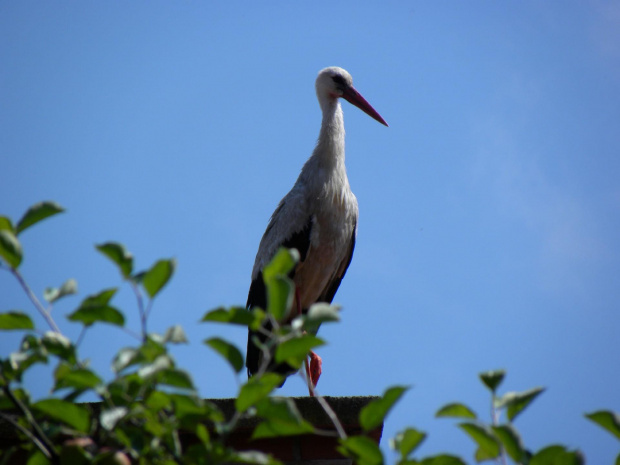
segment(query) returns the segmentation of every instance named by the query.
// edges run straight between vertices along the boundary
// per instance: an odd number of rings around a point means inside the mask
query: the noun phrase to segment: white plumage
[[[355,244],[358,209],[357,200],[350,188],[345,167],[345,135],[342,109],[338,98],[343,97],[383,124],[388,125],[380,116],[353,87],[351,75],[342,68],[330,67],[320,71],[316,81],[316,93],[323,113],[321,129],[315,149],[303,167],[295,185],[281,201],[272,216],[260,243],[252,273],[252,282],[248,298],[248,309],[255,306],[266,307],[266,297],[261,271],[281,246],[299,249],[301,259],[294,272],[293,278],[300,301],[293,304],[304,313],[315,302],[331,302],[350,263]],[[248,339],[247,368],[250,376],[259,370],[262,359],[262,355],[252,340],[253,336],[265,337],[249,331]],[[290,366],[270,366],[273,371],[290,374]]]

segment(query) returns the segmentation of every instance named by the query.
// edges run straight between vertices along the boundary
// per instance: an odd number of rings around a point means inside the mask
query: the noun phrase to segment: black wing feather
[[[341,283],[352,260],[354,250],[356,241],[356,226],[355,226],[351,237],[350,248],[348,256],[344,268],[340,274],[334,277],[334,278],[328,285],[324,291],[319,298],[318,301],[321,302],[331,303]]]
[[[294,233],[281,244],[282,247],[298,249],[300,256],[300,261],[303,262],[307,255],[310,245],[310,240],[312,228],[312,218],[309,219],[303,229]],[[254,342],[254,337],[257,337],[261,343],[265,343],[268,337],[261,333],[250,330],[248,330],[248,337],[246,361],[248,376],[255,374],[259,369],[260,350]],[[267,303],[266,289],[261,271],[252,282],[250,288],[246,308],[249,310],[255,307],[266,309]],[[287,363],[282,363],[269,368],[272,371],[286,375],[291,373],[292,369]],[[271,331],[271,326],[267,323],[264,327],[267,331]],[[289,277],[293,278],[294,269]]]
[[[305,259],[310,246],[312,227],[313,224],[312,217],[310,217],[307,222],[303,229],[293,234],[287,239],[282,243],[282,247],[291,248],[297,249],[300,255],[300,260],[302,263]]]

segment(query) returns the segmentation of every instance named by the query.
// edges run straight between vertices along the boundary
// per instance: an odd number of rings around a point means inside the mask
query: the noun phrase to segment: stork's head
[[[316,88],[317,96],[321,105],[326,101],[333,101],[341,97],[357,107],[376,120],[385,125],[389,126],[385,121],[353,86],[353,81],[351,75],[344,69],[337,67],[328,67],[319,72],[316,82]]]

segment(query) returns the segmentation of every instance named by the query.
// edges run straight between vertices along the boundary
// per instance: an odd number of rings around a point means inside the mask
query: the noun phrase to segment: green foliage
[[[206,313],[201,320],[201,322],[208,322],[238,325],[250,328],[255,331],[259,329],[262,323],[267,317],[266,313],[261,308],[255,308],[249,311],[241,307],[224,308],[220,307]]]
[[[9,266],[15,269],[18,268],[22,260],[23,253],[21,245],[13,231],[6,229],[0,230],[0,255],[6,262]]]
[[[123,277],[126,278],[130,277],[133,267],[133,255],[127,251],[122,244],[111,242],[98,245],[95,247],[103,254],[108,257],[111,261],[117,265]]]
[[[109,323],[118,326],[124,326],[125,319],[122,313],[114,307],[106,305],[87,305],[89,306],[80,307],[67,317],[71,321],[80,322],[86,326],[90,326],[97,322]]]
[[[244,361],[243,356],[237,347],[230,343],[218,337],[213,337],[203,342],[225,358],[233,368],[235,372],[239,373],[243,369]]]
[[[15,233],[19,234],[29,227],[49,217],[64,211],[64,209],[56,203],[48,201],[44,201],[36,204],[29,208],[18,222],[15,229]]]
[[[503,446],[506,452],[515,463],[520,463],[526,460],[528,454],[523,445],[523,443],[517,431],[512,424],[502,424],[504,425],[492,426],[491,429],[495,436]]]
[[[78,292],[77,287],[77,282],[73,279],[69,279],[62,284],[59,288],[46,288],[43,294],[44,299],[51,304],[55,302],[61,298],[65,296],[75,294]]]
[[[336,305],[332,305],[324,303],[316,303],[309,308],[307,314],[301,315],[296,317],[292,324],[293,328],[299,328],[315,335],[321,324],[325,323],[336,322],[340,321],[339,313],[340,307]]]
[[[585,462],[582,454],[578,451],[571,451],[563,446],[557,445],[554,445],[543,448],[529,459],[529,465],[583,465]]]
[[[609,411],[602,411],[597,411],[584,415],[589,419],[600,426],[607,431],[613,435],[618,439],[620,439],[620,415],[616,413]]]
[[[506,408],[508,418],[512,421],[540,394],[544,391],[544,388],[537,387],[523,392],[510,392],[495,400],[496,408]]]
[[[496,392],[496,390],[502,382],[505,376],[505,370],[491,370],[493,371],[482,372],[479,376],[484,385],[494,393]]]
[[[145,273],[142,278],[142,283],[150,298],[154,298],[167,283],[171,278],[176,267],[176,262],[173,258],[169,260],[160,260],[155,263],[152,268]]]
[[[49,398],[34,403],[31,407],[34,412],[40,412],[48,417],[59,421],[71,427],[79,432],[86,433],[90,427],[90,412],[84,407],[70,402],[55,398]]]
[[[277,363],[285,362],[297,369],[299,369],[311,350],[325,344],[323,340],[315,336],[308,334],[303,334],[298,336],[284,341],[278,345],[275,355],[275,359]]]
[[[295,404],[292,399],[286,398],[266,397],[255,404],[257,415],[264,420],[257,426],[252,435],[254,439],[266,438],[305,434],[314,432],[313,426],[303,419]]]
[[[32,321],[28,315],[22,312],[14,311],[9,311],[11,312],[0,313],[0,330],[27,330],[34,329],[34,325]]]
[[[178,367],[170,352],[170,346],[189,342],[181,326],[171,326],[163,334],[147,333],[147,323],[153,302],[175,274],[176,260],[160,259],[149,269],[135,272],[132,254],[121,244],[109,241],[95,247],[120,270],[121,276],[135,294],[141,329],[135,346],[121,348],[112,359],[113,378],[109,381],[89,367],[79,352],[79,341],[95,324],[106,323],[120,328],[125,326],[125,313],[111,304],[118,288],[107,288],[86,297],[67,318],[83,326],[77,343],[63,335],[51,315],[52,306],[60,299],[78,292],[77,282],[69,278],[59,288],[49,287],[42,293],[48,307],[41,304],[18,271],[24,255],[18,237],[26,229],[64,210],[54,202],[42,202],[30,208],[17,223],[0,215],[0,265],[17,279],[49,327],[48,332],[36,327],[30,315],[20,310],[0,311],[0,331],[24,331],[18,350],[0,358],[0,417],[9,410],[17,414],[16,428],[19,439],[0,454],[0,465],[9,464],[16,453],[27,454],[28,465],[49,464],[199,464],[242,463],[275,465],[280,462],[260,451],[235,451],[226,440],[244,418],[256,420],[252,438],[260,439],[319,433],[301,414],[293,400],[274,396],[275,389],[283,383],[283,376],[266,371],[270,361],[301,367],[311,350],[326,343],[315,335],[322,324],[340,321],[339,306],[315,303],[304,316],[293,313],[294,287],[289,275],[300,258],[296,250],[281,249],[263,271],[268,300],[266,309],[220,308],[205,313],[201,322],[241,326],[266,335],[268,340],[260,344],[265,360],[257,375],[240,384],[233,414],[225,415],[215,404],[201,399],[189,373]],[[577,465],[585,463],[581,453],[557,444],[533,452],[527,448],[513,422],[545,390],[541,388],[496,394],[506,375],[502,369],[481,373],[479,377],[492,396],[489,423],[463,402],[450,402],[437,411],[436,417],[459,419],[458,427],[473,441],[475,460],[528,465]],[[387,461],[372,435],[409,388],[393,385],[359,412],[360,435],[348,436],[324,399],[318,398],[339,435],[338,451],[360,465],[380,465]],[[448,454],[416,458],[428,434],[409,426],[389,441],[400,465],[465,465],[464,459]],[[33,365],[54,363],[52,397],[32,401],[22,382],[23,376]],[[204,344],[228,362],[236,376],[243,371],[244,361],[240,348],[218,336],[205,339]],[[603,409],[585,416],[620,440],[620,416],[616,413]],[[85,395],[98,399],[97,405],[75,402]],[[181,437],[192,437],[187,446]],[[499,422],[503,413],[507,420]]]
[[[281,248],[276,254],[272,261],[263,269],[263,278],[265,282],[268,298],[267,311],[278,322],[285,320],[291,310],[294,297],[294,285],[288,274],[299,260],[299,253],[294,249],[290,250]]]
[[[444,406],[436,412],[436,417],[444,417],[461,418],[476,419],[477,417],[476,413],[467,406],[461,403],[451,403]]]
[[[267,373],[262,376],[255,376],[249,379],[248,382],[242,385],[238,396],[236,399],[235,404],[237,411],[242,412],[246,412],[249,408],[254,406],[259,402],[266,398],[282,383],[283,379],[280,375],[273,373]]]
[[[458,425],[463,431],[467,433],[476,444],[477,448],[475,455],[476,461],[480,462],[481,461],[498,457],[500,453],[500,443],[489,429],[482,425],[475,423],[465,422]]]
[[[370,438],[362,436],[354,436],[341,441],[341,445],[338,449],[342,454],[352,459],[359,465],[379,465],[384,463],[384,457],[378,445]]]
[[[473,420],[457,424],[474,442],[476,449],[474,455],[476,462],[491,460],[497,460],[506,465],[509,457],[515,464],[534,465],[577,465],[583,463],[583,457],[579,451],[571,451],[560,445],[545,447],[534,453],[526,448],[519,432],[513,423],[515,418],[526,410],[535,398],[543,392],[544,388],[539,387],[520,392],[508,392],[498,397],[497,390],[506,374],[502,369],[481,373],[479,377],[483,384],[491,393],[491,421],[487,423],[478,417],[474,411],[464,404],[460,403],[449,403],[437,411],[436,417],[466,418]],[[499,419],[504,411],[508,420],[504,423],[500,423]]]
[[[381,425],[388,413],[398,401],[406,391],[409,388],[400,386],[395,386],[386,390],[383,396],[379,399],[372,401],[361,410],[360,415],[360,423],[364,431],[369,431],[374,429]]]
[[[391,448],[399,452],[402,460],[406,460],[410,454],[414,452],[422,443],[426,439],[427,434],[414,428],[406,428],[403,432],[399,433],[391,440],[390,444]]]

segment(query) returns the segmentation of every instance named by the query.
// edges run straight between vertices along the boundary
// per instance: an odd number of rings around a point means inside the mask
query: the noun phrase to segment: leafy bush
[[[178,367],[169,350],[171,345],[188,342],[180,326],[170,327],[164,334],[148,333],[148,320],[155,299],[173,276],[176,266],[175,260],[159,260],[148,270],[134,271],[132,255],[120,244],[111,241],[95,247],[114,264],[135,295],[141,323],[135,346],[121,349],[113,358],[114,378],[106,384],[79,354],[79,346],[88,329],[96,324],[108,324],[124,328],[125,314],[111,303],[118,288],[105,289],[84,299],[67,319],[82,325],[82,330],[75,342],[64,336],[51,314],[53,304],[64,297],[77,292],[77,282],[69,280],[59,287],[46,289],[43,294],[44,306],[19,271],[23,253],[18,237],[24,230],[51,216],[63,212],[63,208],[52,202],[42,202],[30,208],[16,224],[6,217],[0,217],[0,267],[15,278],[49,327],[47,331],[38,330],[27,313],[13,310],[0,313],[0,330],[26,332],[18,349],[0,360],[0,417],[15,427],[19,440],[2,453],[0,464],[9,464],[18,458],[30,464],[209,464],[238,462],[260,464],[276,464],[277,460],[259,451],[238,451],[226,445],[226,440],[242,418],[256,417],[261,420],[253,432],[253,439],[319,433],[299,412],[292,400],[271,395],[283,378],[267,371],[271,357],[300,369],[311,349],[326,342],[314,334],[321,324],[339,321],[338,307],[324,304],[313,305],[307,315],[290,318],[289,310],[295,286],[287,276],[299,258],[295,250],[280,250],[263,274],[269,298],[267,309],[219,308],[204,314],[203,322],[242,326],[268,334],[267,343],[258,345],[265,356],[258,373],[241,386],[235,401],[235,413],[227,418],[215,403],[200,398],[190,375]],[[585,463],[581,453],[558,445],[548,446],[534,453],[526,448],[513,422],[544,389],[536,388],[523,392],[496,393],[506,374],[500,370],[481,373],[480,379],[491,395],[491,421],[487,423],[464,403],[449,403],[437,411],[436,417],[459,419],[458,427],[476,443],[475,461],[495,460],[499,463],[570,465]],[[349,437],[326,400],[318,395],[317,400],[332,421],[340,442],[339,451],[361,465],[384,464],[384,455],[376,443],[364,434]],[[414,457],[427,434],[412,428],[406,428],[389,442],[399,465],[457,465],[466,463],[462,458],[447,454],[421,458]],[[377,428],[406,391],[406,387],[394,386],[362,409],[359,420],[365,434]],[[53,396],[36,401],[31,399],[22,382],[24,374],[35,365],[55,363]],[[225,359],[237,373],[244,369],[244,358],[241,350],[222,338],[212,337],[203,342]],[[609,411],[598,411],[585,416],[620,439],[620,416]],[[76,403],[82,395],[99,399],[99,404]],[[499,422],[503,412],[506,422]]]

